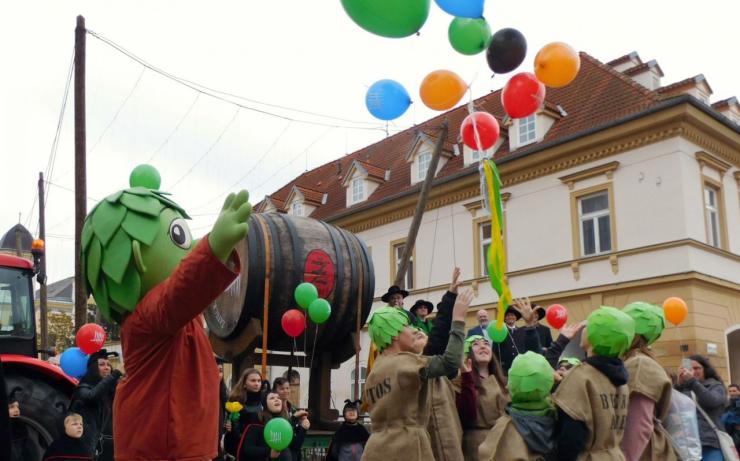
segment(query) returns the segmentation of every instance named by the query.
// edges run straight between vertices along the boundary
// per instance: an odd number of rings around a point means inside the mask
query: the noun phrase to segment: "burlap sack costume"
[[[462,430],[455,402],[455,393],[453,383],[446,377],[438,377],[428,381],[430,404],[430,419],[428,427],[434,459],[438,461],[464,461],[462,449]]]
[[[481,386],[477,388],[477,401],[476,410],[477,416],[472,429],[466,429],[463,433],[463,450],[465,461],[478,461],[479,457],[479,447],[486,437],[489,431],[494,425],[499,417],[503,415],[506,407],[509,402],[509,398],[499,384],[494,375],[490,375],[481,379]]]
[[[589,431],[589,436],[584,450],[577,460],[609,461],[613,460],[620,461],[625,459],[619,446],[622,436],[627,415],[628,389],[626,385],[616,387],[610,382],[609,378],[587,363],[585,363],[569,371],[552,397],[553,403],[572,418],[585,423]]]
[[[669,410],[672,390],[672,384],[664,369],[653,358],[637,351],[624,362],[629,374],[628,386],[630,394],[635,393],[641,394],[655,402],[655,410],[656,418],[661,421],[666,417]],[[655,460],[663,460],[672,461],[677,460],[674,450],[661,430],[660,426],[656,423],[649,442],[640,459],[644,461]]]
[[[500,460],[513,461],[546,461],[542,455],[532,453],[517,430],[510,416],[505,414],[497,420],[496,425],[487,434],[483,442],[479,448],[479,459],[482,461],[496,461]]]
[[[429,417],[428,381],[423,381],[420,376],[420,370],[427,366],[429,358],[411,353],[402,352],[397,354],[386,356],[381,354],[377,359],[373,369],[365,382],[365,398],[369,403],[372,423],[372,434],[366,446],[362,457],[362,461],[425,461],[434,459],[427,429]]]

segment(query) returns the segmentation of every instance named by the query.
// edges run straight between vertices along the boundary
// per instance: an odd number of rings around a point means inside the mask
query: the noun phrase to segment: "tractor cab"
[[[11,354],[37,357],[36,330],[33,297],[33,289],[32,280],[35,274],[34,264],[24,258],[7,255],[0,255],[0,351],[4,354]]]

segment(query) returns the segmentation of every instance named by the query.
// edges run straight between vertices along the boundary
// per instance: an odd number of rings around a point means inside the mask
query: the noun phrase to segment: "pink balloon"
[[[80,350],[85,354],[92,354],[102,349],[106,339],[106,332],[101,326],[93,323],[88,323],[79,328],[76,337],[76,343]]]
[[[526,72],[522,72],[513,76],[507,83],[503,89],[501,97],[504,108],[509,116],[513,118],[524,118],[536,112],[542,104],[545,98],[545,85],[538,80],[534,74]]]

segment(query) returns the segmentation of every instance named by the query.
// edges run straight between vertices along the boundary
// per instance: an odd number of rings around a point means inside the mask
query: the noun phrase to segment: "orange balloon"
[[[535,58],[535,76],[548,87],[557,88],[567,85],[573,81],[577,75],[580,67],[580,59],[579,55],[573,48],[566,44],[561,42],[554,42],[544,46],[537,54]]]
[[[431,109],[441,111],[451,109],[461,100],[467,89],[467,85],[456,73],[446,70],[436,70],[427,75],[421,83],[420,92],[421,99],[425,105]]]
[[[688,313],[688,308],[686,303],[681,298],[675,297],[670,297],[664,301],[663,306],[665,318],[675,325],[678,325],[684,321]]]

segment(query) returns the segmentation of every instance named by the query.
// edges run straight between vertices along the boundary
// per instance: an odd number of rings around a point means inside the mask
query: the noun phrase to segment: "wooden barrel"
[[[279,351],[290,351],[295,342],[282,330],[281,321],[283,313],[298,306],[294,298],[294,288],[303,281],[313,283],[319,291],[319,296],[328,300],[333,309],[328,321],[318,327],[308,319],[304,334],[295,339],[299,350],[313,351],[314,341],[317,350],[334,351],[334,361],[344,361],[353,354],[352,335],[356,330],[357,314],[364,325],[370,310],[374,293],[374,273],[371,259],[363,242],[354,234],[320,221],[277,213],[260,213],[250,216],[248,235],[237,246],[242,265],[240,277],[210,306],[205,315],[211,334],[223,341],[237,343],[252,317],[262,321],[266,276],[269,280],[268,349]]]

